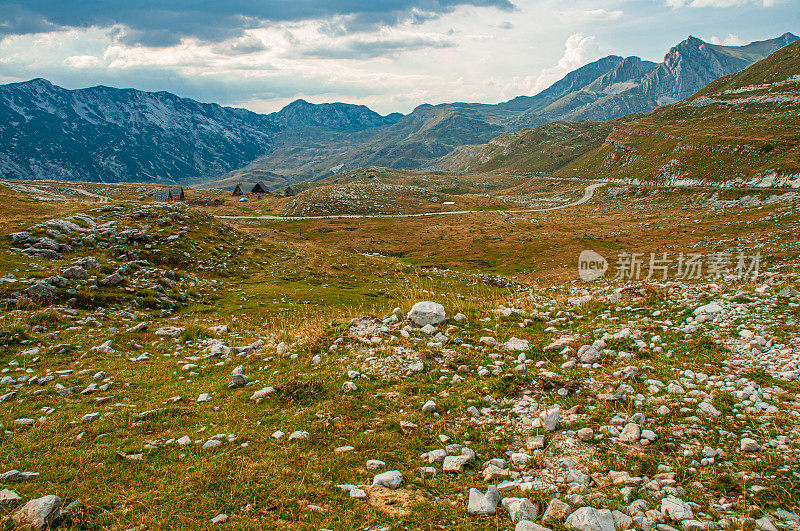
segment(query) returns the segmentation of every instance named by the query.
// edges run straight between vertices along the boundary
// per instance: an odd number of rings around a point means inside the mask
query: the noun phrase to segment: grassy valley
[[[451,140],[435,171],[393,169],[369,163],[296,185],[296,195],[235,196],[221,188],[185,188],[185,201],[154,202],[155,184],[0,180],[0,529],[120,530],[205,529],[618,531],[792,531],[800,521],[800,206],[797,120],[800,44],[796,43],[678,103],[611,121],[558,122],[509,134],[474,123],[469,112],[432,108],[434,126]],[[403,120],[347,107],[369,126],[352,134],[376,139]],[[289,177],[255,165],[227,176],[224,184],[260,179],[283,186]],[[433,148],[412,134],[385,158],[398,162]],[[486,144],[459,147],[464,131],[485,133]],[[299,102],[311,115],[288,113],[285,122],[326,115],[310,104]],[[317,163],[341,156],[321,144],[331,138],[321,132]],[[642,64],[630,74],[640,77],[656,67]],[[616,56],[602,67],[614,68],[624,60]]]

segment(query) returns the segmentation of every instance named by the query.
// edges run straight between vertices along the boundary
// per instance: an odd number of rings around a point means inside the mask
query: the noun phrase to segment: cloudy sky
[[[166,90],[187,97],[269,113],[300,97],[315,103],[338,101],[365,104],[380,112],[408,112],[419,104],[461,101],[494,103],[541,90],[571,70],[608,54],[634,55],[659,62],[669,48],[691,34],[713,43],[738,44],[774,37],[788,31],[800,35],[800,0],[279,0],[18,0],[10,2],[0,0],[0,84],[44,77],[61,86],[77,88],[100,84],[149,90]]]

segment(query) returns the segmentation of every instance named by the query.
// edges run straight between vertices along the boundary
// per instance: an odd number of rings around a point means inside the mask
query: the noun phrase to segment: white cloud
[[[709,41],[712,44],[730,46],[740,46],[746,43],[737,35],[733,34],[728,34],[724,39],[720,39],[719,37],[715,35],[710,38]]]
[[[546,88],[563,77],[568,73],[599,58],[599,50],[595,36],[587,35],[580,33],[576,33],[569,36],[566,41],[564,53],[555,66],[545,69],[536,77],[531,89],[533,93],[537,93]]]
[[[70,56],[64,59],[64,64],[70,67],[79,69],[86,68],[91,68],[99,66],[102,63],[98,57],[90,55],[77,55],[75,56]]]
[[[666,5],[674,8],[687,7],[697,8],[710,7],[724,8],[733,7],[738,7],[752,4],[761,5],[764,7],[772,7],[786,0],[666,0]]]
[[[623,11],[619,10],[593,9],[588,10],[574,9],[570,9],[562,11],[555,11],[554,14],[561,20],[567,22],[605,21],[611,21],[620,19],[623,15]]]
[[[698,22],[695,10],[670,8],[665,5],[696,7],[711,0],[658,0],[657,13],[649,0],[577,0],[513,0],[518,9],[511,11],[467,5],[430,19],[421,17],[378,28],[332,31],[336,18],[288,21],[246,29],[242,35],[212,42],[189,37],[165,46],[130,45],[115,25],[0,38],[0,83],[42,76],[63,87],[76,88],[97,84],[174,92],[182,96],[269,112],[300,96],[312,102],[340,101],[365,104],[382,113],[395,111],[408,112],[419,104],[464,101],[495,103],[544,89],[570,71],[607,54],[634,55],[657,59],[675,42],[674,29],[697,21],[696,35],[717,35],[720,43],[734,43],[728,32],[743,36],[745,31],[766,39],[787,30],[783,27],[775,29],[795,15],[790,1],[786,0],[770,14],[775,21],[755,28],[721,22],[718,17],[703,17]],[[750,0],[743,12],[762,11],[765,0]],[[746,0],[715,0],[718,5]]]

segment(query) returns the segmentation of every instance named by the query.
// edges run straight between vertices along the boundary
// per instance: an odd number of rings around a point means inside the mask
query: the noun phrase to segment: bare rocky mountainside
[[[99,86],[80,90],[68,90],[54,85],[43,79],[0,86],[0,173],[3,177],[26,179],[46,178],[106,182],[185,182],[214,176],[244,166],[269,150],[282,131],[318,128],[335,131],[354,131],[394,123],[398,115],[381,116],[363,106],[340,104],[313,105],[300,100],[271,115],[262,115],[242,109],[202,103],[163,92],[156,93]]]
[[[244,110],[200,103],[165,92],[153,93],[104,87],[96,87],[72,91],[53,85],[42,78],[27,82],[0,86],[0,173],[7,178],[52,178],[103,182],[134,181],[172,182],[230,170],[245,164],[268,149],[278,128],[268,117]]]
[[[238,181],[263,181],[275,188],[291,182],[319,179],[343,171],[374,165],[405,169],[432,168],[440,158],[462,146],[480,144],[500,135],[556,121],[608,120],[635,112],[645,112],[689,96],[717,78],[740,70],[798,38],[789,33],[777,38],[738,47],[711,45],[692,36],[669,51],[660,65],[634,57],[609,56],[578,69],[536,96],[522,96],[498,105],[459,103],[420,106],[408,115],[380,115],[363,106],[336,103],[316,105],[300,100],[269,116],[243,110],[201,103],[164,92],[153,93],[106,87],[66,90],[41,79],[0,86],[0,173],[3,177],[25,179],[53,178],[105,182],[138,181],[167,182],[211,181],[226,186]]]

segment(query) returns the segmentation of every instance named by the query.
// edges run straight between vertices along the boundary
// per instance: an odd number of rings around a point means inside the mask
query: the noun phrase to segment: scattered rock
[[[740,440],[740,447],[742,451],[747,452],[757,452],[760,448],[758,442],[750,438],[745,437]]]
[[[502,500],[502,505],[508,512],[513,522],[518,522],[523,520],[534,521],[538,516],[538,508],[528,498],[517,498],[509,497]]]
[[[563,523],[572,511],[571,507],[557,498],[553,498],[548,505],[542,517],[542,523],[548,524]]]
[[[371,471],[383,469],[386,465],[385,462],[380,460],[371,459],[366,462],[366,469]]]
[[[372,486],[380,486],[392,489],[397,489],[403,481],[403,475],[397,469],[392,471],[388,471],[377,475],[373,478]]]
[[[668,496],[661,501],[661,512],[673,521],[679,522],[693,519],[693,513],[691,507],[684,501],[674,496]]]
[[[48,303],[54,300],[57,295],[57,289],[46,282],[40,281],[26,289],[26,293],[33,301],[41,303]]]
[[[85,423],[91,423],[95,421],[100,417],[100,413],[98,412],[94,412],[84,415],[81,419],[81,421]]]
[[[628,444],[632,444],[638,442],[641,436],[641,430],[639,426],[635,423],[628,423],[624,428],[619,436],[621,442]]]
[[[22,498],[13,491],[8,489],[0,490],[0,506],[13,506],[19,503]]]
[[[530,351],[530,346],[528,341],[523,339],[512,337],[502,345],[505,350],[511,351],[526,352]]]
[[[496,486],[489,486],[485,494],[475,488],[471,488],[469,492],[468,509],[469,516],[487,516],[496,514],[497,506],[500,498]]]
[[[615,531],[615,522],[611,511],[606,509],[598,509],[591,507],[582,507],[569,515],[565,522],[565,527],[574,531]]]
[[[52,495],[48,495],[43,497],[31,500],[24,505],[18,512],[13,515],[12,520],[15,526],[22,530],[38,531],[50,527],[59,516],[62,500],[58,496]]]
[[[400,421],[400,427],[402,432],[407,435],[413,435],[419,433],[419,428],[417,424],[407,421]]]
[[[551,529],[537,524],[529,521],[522,520],[516,524],[514,531],[551,531]]]
[[[545,430],[552,432],[556,430],[560,419],[561,411],[559,407],[554,407],[545,410],[540,413],[539,417]]]
[[[409,319],[419,326],[431,325],[435,325],[445,320],[446,318],[446,313],[444,307],[440,304],[428,301],[424,301],[415,303],[407,316]]]
[[[228,385],[229,388],[233,388],[242,386],[246,385],[249,381],[248,377],[244,373],[243,365],[240,365],[233,369],[230,383]]]

